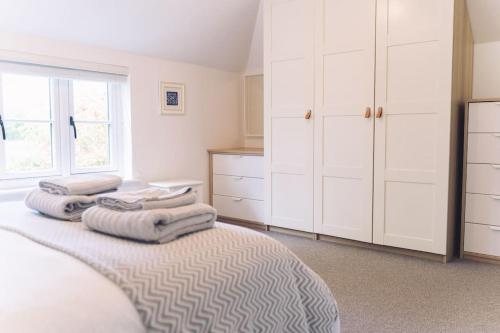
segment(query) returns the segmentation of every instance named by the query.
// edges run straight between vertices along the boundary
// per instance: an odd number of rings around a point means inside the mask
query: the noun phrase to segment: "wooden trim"
[[[389,253],[414,257],[422,259],[430,260],[445,263],[451,261],[447,256],[443,255],[436,254],[418,251],[399,248],[388,246],[362,242],[353,240],[345,239],[337,237],[324,235],[318,235],[320,241],[326,241],[342,245],[352,246],[366,249],[379,251]]]
[[[262,148],[239,147],[238,147],[236,148],[220,148],[208,149],[207,151],[211,154],[222,154],[241,155],[250,155],[263,156],[264,154],[264,149]]]
[[[470,99],[469,98],[468,103],[476,103],[493,102],[500,102],[500,98],[498,97],[496,98],[488,98],[474,99]]]
[[[269,226],[268,230],[274,232],[276,232],[290,235],[302,237],[311,239],[316,240],[317,238],[317,234],[313,233],[296,230],[279,227],[273,226]]]
[[[464,135],[463,146],[462,177],[462,189],[461,196],[462,194],[461,207],[460,234],[460,246],[459,257],[464,259],[464,246],[465,224],[465,219],[466,197],[466,192],[467,170],[467,166],[468,144],[468,134],[469,112],[469,103],[467,103],[465,111],[464,122]]]
[[[448,261],[455,256],[460,256],[462,231],[461,221],[463,209],[462,205],[463,201],[463,192],[464,184],[463,179],[464,166],[463,162],[464,158],[464,149],[463,143],[467,138],[467,132],[463,131],[465,124],[466,101],[470,99],[472,94],[472,70],[473,42],[471,29],[466,6],[465,0],[455,0],[454,36],[453,41],[452,107],[451,111],[450,152],[450,157],[448,195],[448,209],[447,242],[446,256]]]
[[[209,203],[212,207],[213,205],[213,155],[209,150],[209,182],[208,187]]]
[[[231,218],[222,216],[218,216],[217,221],[221,222],[240,226],[245,227],[256,230],[262,230],[266,231],[270,229],[269,228],[268,226],[258,222],[243,220],[235,218]]]
[[[469,252],[464,252],[463,254],[463,258],[466,259],[471,260],[488,263],[500,265],[500,257],[496,256],[481,254]]]
[[[269,226],[269,231],[282,233],[311,239],[321,241],[325,241],[338,244],[379,251],[389,253],[408,256],[445,263],[446,263],[452,260],[444,255],[404,249],[381,245],[352,240],[331,236],[288,229],[279,227]]]

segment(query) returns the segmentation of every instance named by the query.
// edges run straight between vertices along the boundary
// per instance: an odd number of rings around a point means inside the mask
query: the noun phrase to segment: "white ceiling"
[[[500,0],[467,0],[467,2],[472,28],[475,43],[480,43],[500,41]]]
[[[41,36],[60,40],[76,42],[191,63],[233,71],[242,71],[246,65],[259,3],[259,0],[69,0],[0,0],[0,30]]]

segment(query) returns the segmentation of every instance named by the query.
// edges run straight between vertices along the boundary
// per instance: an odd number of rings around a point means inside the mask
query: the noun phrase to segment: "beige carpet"
[[[333,291],[340,309],[342,332],[420,332],[500,332],[500,266],[469,261],[456,261],[446,264],[341,245],[270,232],[265,233],[283,243],[323,278]]]

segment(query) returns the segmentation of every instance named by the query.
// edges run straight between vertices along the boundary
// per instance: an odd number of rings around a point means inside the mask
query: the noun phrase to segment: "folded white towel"
[[[59,219],[73,221],[79,221],[84,211],[89,208],[95,205],[96,196],[72,196],[54,195],[38,189],[35,189],[28,194],[25,199],[25,203],[27,207],[37,211],[45,215]]]
[[[64,195],[91,195],[113,190],[117,189],[122,183],[122,178],[118,176],[106,174],[95,174],[91,175],[83,175],[64,177],[53,178],[40,181],[39,184],[39,188],[51,194]]]
[[[91,208],[85,211],[82,217],[83,223],[90,229],[111,235],[148,242],[164,243],[175,239],[185,234],[206,229],[212,227],[218,214],[214,208],[205,204],[196,204],[168,209],[161,209],[121,212],[97,206]]]
[[[174,208],[180,206],[189,205],[196,202],[196,195],[191,192],[191,187],[185,187],[175,191],[171,191],[163,189],[153,188],[149,188],[137,191],[129,192],[116,192],[97,195],[97,205],[103,207],[120,211],[126,211],[147,210],[165,208]]]

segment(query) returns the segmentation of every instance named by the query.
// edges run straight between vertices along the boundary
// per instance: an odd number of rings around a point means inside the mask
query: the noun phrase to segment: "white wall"
[[[500,42],[492,42],[486,43],[475,44],[474,49],[474,59],[473,98],[500,98]]]
[[[250,51],[244,75],[250,75],[263,74],[263,6],[261,1],[259,5],[258,13],[256,19],[252,40]],[[263,138],[252,138],[244,137],[244,145],[247,147],[263,147]],[[243,104],[242,109],[243,111]],[[243,83],[243,77],[242,80]]]
[[[130,103],[132,126],[132,176],[148,181],[172,178],[187,178],[203,180],[208,185],[208,157],[206,149],[212,147],[226,147],[242,145],[241,94],[241,74],[187,64],[104,49],[34,37],[0,33],[0,50],[23,52],[39,55],[129,67],[130,77]],[[159,84],[161,80],[185,83],[185,106],[186,114],[182,116],[160,116],[159,103]],[[206,185],[204,198],[208,198]]]
[[[245,72],[247,75],[262,74],[263,72],[263,7],[262,2],[260,2],[257,15],[251,43],[250,50],[247,63]]]

